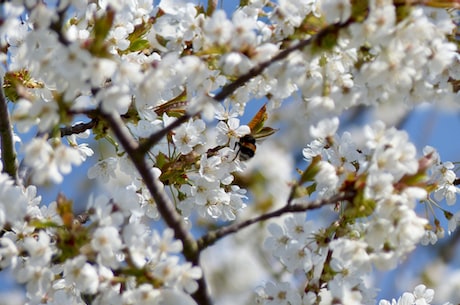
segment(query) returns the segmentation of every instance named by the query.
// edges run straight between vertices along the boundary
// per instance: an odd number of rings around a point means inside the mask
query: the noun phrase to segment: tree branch
[[[234,81],[223,87],[219,93],[212,98],[215,100],[221,102],[226,98],[235,92],[238,88],[242,86],[251,79],[259,75],[268,67],[274,63],[283,60],[296,50],[301,50],[315,41],[320,39],[332,30],[336,30],[336,27],[344,27],[353,21],[350,19],[345,22],[340,24],[334,24],[326,27],[315,35],[307,39],[299,41],[298,43],[286,49],[285,49],[269,60],[261,63],[257,66],[252,68],[249,72],[240,76]],[[153,134],[144,142],[140,145],[139,150],[144,153],[145,153],[169,132],[197,114],[198,113],[192,115],[187,113],[179,118],[171,124],[158,132]]]
[[[60,128],[61,137],[68,136],[74,134],[78,134],[84,132],[89,129],[91,129],[97,124],[98,120],[99,119],[94,119],[86,123],[79,123],[69,127],[64,127]]]
[[[163,186],[157,177],[154,177],[151,169],[148,165],[145,159],[145,153],[140,150],[137,142],[132,136],[119,115],[115,113],[102,113],[103,118],[107,121],[111,128],[135,166],[155,201],[158,211],[168,226],[174,230],[175,238],[181,240],[184,248],[183,253],[186,259],[194,265],[200,266],[199,258],[200,254],[196,241],[188,231],[180,215],[176,210],[174,205],[163,189]],[[206,281],[204,276],[198,281],[199,287],[193,296],[197,303],[203,305],[211,305],[212,303],[210,298]]]
[[[240,76],[234,81],[223,87],[219,93],[213,97],[214,99],[220,102],[235,92],[239,87],[243,86],[246,82],[255,77],[259,75],[268,67],[272,64],[276,62],[286,58],[288,55],[297,50],[301,50],[312,42],[314,38],[308,38],[310,39],[303,40],[292,46],[284,50],[279,53],[274,57],[267,61],[261,63],[257,66],[252,68],[249,72]]]
[[[8,111],[7,101],[2,88],[0,88],[0,127],[1,149],[1,157],[3,165],[3,171],[9,175],[15,182],[18,186],[20,183],[18,175],[18,164],[17,157],[14,146],[13,133]],[[3,85],[3,78],[0,78],[0,84]]]
[[[332,204],[336,204],[337,202],[351,200],[355,194],[352,192],[344,192],[325,199],[317,200],[300,204],[287,204],[281,208],[272,212],[261,215],[252,219],[247,220],[240,223],[236,223],[210,232],[197,240],[199,250],[201,251],[209,246],[210,246],[220,239],[226,236],[237,232],[253,224],[277,217],[287,213],[292,213],[305,212],[305,211],[317,209],[325,205]]]
[[[311,44],[316,42],[319,45],[321,45],[322,39],[326,38],[328,34],[335,33],[341,28],[343,28],[354,22],[354,18],[350,18],[344,22],[333,24],[327,26],[313,36],[307,39],[301,40],[296,44],[292,46],[285,49],[269,60],[261,63],[257,66],[253,67],[250,71],[244,74],[239,77],[234,81],[223,87],[221,91],[216,95],[215,94],[214,99],[220,102],[235,92],[238,88],[242,86],[251,79],[259,75],[268,67],[274,63],[282,60],[286,58],[295,51],[299,51]]]
[[[159,131],[153,134],[143,142],[139,145],[138,150],[140,154],[144,154],[159,141],[165,136],[167,135],[167,133],[178,127],[192,117],[196,115],[196,114],[193,115],[186,113],[184,115],[178,118],[173,122]]]

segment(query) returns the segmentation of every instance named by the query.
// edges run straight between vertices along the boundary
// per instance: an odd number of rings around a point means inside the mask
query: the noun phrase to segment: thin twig
[[[242,86],[251,79],[261,74],[268,67],[274,63],[282,60],[288,57],[293,52],[301,50],[315,42],[321,44],[321,40],[329,33],[337,32],[336,31],[341,28],[344,28],[350,24],[354,21],[353,16],[347,20],[341,23],[332,24],[325,27],[320,31],[313,36],[307,39],[301,40],[297,43],[280,52],[275,56],[267,61],[263,62],[249,70],[246,74],[244,74],[239,77],[234,81],[223,87],[221,91],[216,95],[215,94],[214,99],[220,102],[224,100],[229,96],[233,94],[238,88]]]
[[[178,118],[173,122],[157,132],[153,134],[143,142],[140,144],[138,149],[139,153],[144,154],[159,141],[171,131],[184,123],[189,119],[194,116],[190,114],[186,113],[184,115]]]
[[[292,46],[282,51],[272,58],[271,59],[261,63],[257,66],[252,68],[251,70],[237,78],[236,80],[223,87],[221,91],[216,95],[215,94],[214,99],[220,102],[235,92],[238,88],[242,86],[251,79],[259,75],[268,67],[274,63],[281,60],[286,58],[287,56],[295,51],[300,50],[307,46],[313,41],[311,37],[310,39],[303,40]]]
[[[79,123],[72,126],[60,128],[60,132],[62,137],[67,136],[74,134],[78,134],[84,132],[89,129],[91,129],[97,124],[98,120],[99,119],[94,119],[90,121],[85,123]]]
[[[332,204],[336,204],[337,202],[350,200],[355,194],[350,192],[346,193],[340,193],[329,198],[298,204],[287,204],[281,208],[272,212],[261,215],[252,219],[247,220],[240,223],[236,223],[210,232],[198,239],[198,246],[200,251],[210,246],[220,239],[226,236],[237,232],[253,224],[277,217],[287,213],[294,213],[317,209],[325,205]]]
[[[3,89],[0,89],[0,127],[1,149],[1,157],[3,165],[3,171],[9,175],[15,182],[18,186],[20,183],[18,175],[18,163],[17,156],[15,151],[14,144],[13,132],[8,111],[8,107],[6,98],[4,94]],[[3,78],[0,78],[0,84],[3,85]]]

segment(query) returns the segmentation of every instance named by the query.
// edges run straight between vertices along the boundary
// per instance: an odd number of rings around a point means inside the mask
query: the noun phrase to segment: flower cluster
[[[38,304],[45,300],[47,304],[60,304],[64,299],[73,303],[81,303],[90,296],[96,304],[117,303],[135,303],[144,302],[146,297],[153,302],[158,302],[173,295],[185,302],[190,298],[186,294],[196,291],[197,287],[196,280],[201,277],[201,269],[188,263],[180,264],[178,255],[182,249],[182,243],[174,239],[172,230],[168,229],[160,233],[148,229],[146,225],[134,220],[132,214],[127,210],[123,210],[122,202],[115,202],[103,197],[95,198],[90,204],[89,225],[84,225],[72,218],[70,202],[61,197],[47,208],[37,209],[40,198],[27,198],[25,194],[19,193],[25,203],[23,207],[32,219],[31,224],[35,224],[36,228],[24,223],[25,214],[21,219],[15,219],[14,215],[20,215],[11,213],[8,224],[13,229],[0,237],[0,261],[2,268],[11,267],[18,282],[25,283],[31,298],[29,303]]]
[[[433,301],[434,291],[431,289],[427,289],[426,285],[417,285],[412,293],[408,292],[403,293],[403,295],[397,300],[394,299],[390,302],[386,300],[381,300],[378,305],[384,305],[415,304],[429,304]],[[451,303],[446,303],[443,305],[447,305]]]
[[[317,168],[312,181],[318,199],[327,198],[340,192],[351,192],[353,197],[350,201],[341,203],[338,220],[327,229],[314,230],[311,222],[305,222],[306,215],[300,214],[286,218],[283,226],[273,223],[268,228],[270,235],[266,240],[265,247],[290,273],[299,270],[306,274],[305,285],[305,293],[300,294],[286,283],[281,285],[268,284],[260,293],[260,297],[264,304],[269,304],[282,295],[286,304],[314,303],[320,299],[340,300],[343,304],[357,302],[366,303],[373,298],[374,290],[363,283],[374,265],[380,269],[394,269],[399,261],[412,251],[425,235],[425,227],[429,221],[415,214],[416,201],[427,199],[427,190],[432,186],[434,181],[438,182],[437,190],[445,188],[445,183],[437,173],[443,172],[448,175],[440,164],[438,157],[433,149],[425,149],[425,156],[418,160],[415,146],[408,141],[407,134],[394,128],[387,129],[381,121],[365,128],[363,143],[355,143],[350,133],[345,133],[341,136],[336,135],[338,119],[324,120],[311,129],[311,135],[317,138],[304,149],[304,157],[316,166],[310,166],[307,172]]]
[[[364,126],[361,135],[346,131],[338,135],[341,115],[345,110],[364,106],[409,109],[419,103],[455,104],[457,97],[460,62],[457,47],[455,13],[435,6],[459,7],[457,1],[425,1],[407,4],[388,0],[355,1],[341,0],[245,0],[232,12],[215,7],[215,0],[204,6],[183,0],[81,1],[60,1],[52,4],[31,0],[4,3],[0,11],[0,50],[2,90],[0,105],[2,146],[2,171],[0,179],[0,268],[10,267],[17,281],[25,284],[29,304],[91,303],[98,304],[210,304],[199,254],[217,240],[248,225],[289,212],[299,212],[324,207],[320,203],[335,204],[334,221],[307,221],[306,213],[288,214],[283,224],[269,224],[264,251],[270,252],[286,273],[300,275],[303,291],[286,282],[269,282],[257,292],[260,304],[373,303],[375,291],[365,280],[373,266],[386,270],[394,268],[420,243],[434,243],[441,230],[437,222],[433,231],[427,219],[416,214],[417,203],[454,205],[458,192],[454,163],[442,162],[435,148],[426,148],[421,157],[405,132],[379,122]],[[104,189],[89,197],[85,212],[75,216],[71,200],[62,195],[48,205],[37,194],[37,186],[63,183],[71,170],[91,161],[93,154],[98,157],[86,175]],[[256,136],[269,137],[276,131],[265,124],[282,116],[286,106],[292,106],[285,123],[280,121],[281,146],[270,143],[249,161],[243,152],[256,153]],[[308,164],[297,182],[291,180],[295,145],[308,142],[302,153]],[[430,303],[432,291],[419,286],[413,294],[406,294],[396,303]],[[247,123],[243,116],[253,111],[252,99],[264,100],[265,104]],[[450,233],[456,228],[460,215],[445,212]],[[5,166],[5,162],[16,161],[15,144],[20,148],[21,167]],[[5,116],[11,120],[16,139],[4,139],[11,124],[2,122]],[[194,230],[218,228],[198,240]],[[227,225],[250,215],[254,220]],[[281,133],[290,123],[300,127]],[[284,204],[280,211],[259,215]],[[256,203],[246,209],[250,198]]]

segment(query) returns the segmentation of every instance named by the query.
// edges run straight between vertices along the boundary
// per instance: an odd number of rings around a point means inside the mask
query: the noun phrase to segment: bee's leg
[[[241,150],[241,146],[239,142],[236,142],[234,147],[233,150],[235,150],[238,145],[238,150],[236,152],[235,156],[232,160],[232,162],[235,161],[236,158],[238,157]]]

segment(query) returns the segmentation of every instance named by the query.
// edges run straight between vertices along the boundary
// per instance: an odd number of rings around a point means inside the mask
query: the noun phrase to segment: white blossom
[[[45,231],[40,231],[37,238],[33,237],[27,237],[24,241],[24,248],[30,256],[28,263],[29,265],[41,267],[47,266],[51,259],[53,252],[50,243],[50,237]]]
[[[179,153],[184,154],[184,155],[190,153],[195,146],[200,144],[204,144],[205,139],[203,133],[205,129],[205,125],[204,121],[200,120],[196,120],[192,122],[189,121],[185,124],[181,125],[175,132],[173,136],[173,140],[177,148]]]
[[[118,255],[123,245],[121,240],[119,234],[118,230],[114,227],[109,226],[107,227],[98,228],[95,232],[93,237],[91,241],[91,245],[94,250],[98,253],[98,258],[102,261],[100,262],[109,266],[117,266],[118,264],[116,255]]]
[[[79,256],[75,258],[67,261],[64,267],[64,277],[68,285],[72,286],[73,284],[79,290],[83,293],[93,294],[97,291],[99,279],[95,267],[87,263],[87,258],[83,256]]]
[[[343,0],[243,0],[234,10],[185,0],[162,0],[40,1],[6,2],[0,10],[0,73],[5,105],[14,131],[12,140],[2,129],[0,189],[0,268],[9,268],[16,281],[25,285],[26,304],[174,304],[197,305],[191,294],[204,292],[203,283],[210,283],[211,299],[218,304],[255,303],[238,289],[268,275],[257,291],[256,304],[375,304],[377,283],[371,271],[395,269],[422,244],[428,247],[455,230],[460,219],[455,205],[459,191],[455,162],[442,161],[436,149],[427,147],[420,155],[411,135],[395,127],[398,119],[422,103],[458,109],[458,80],[460,73],[457,37],[458,19],[454,1],[427,1],[401,4],[388,0],[353,1]],[[249,133],[270,134],[270,128],[280,128],[265,144],[257,143],[257,154],[245,162],[237,158],[241,138]],[[431,304],[435,291],[421,284],[399,298],[379,304]],[[253,100],[267,102],[268,116],[255,118],[265,125],[255,131],[247,113],[252,112]],[[87,178],[95,182],[83,190],[66,176],[86,162]],[[79,198],[48,195],[58,183],[65,194],[73,186]],[[240,270],[238,246],[251,256],[249,269]],[[122,126],[115,126],[107,114],[119,115]],[[210,247],[217,264],[202,253]],[[454,286],[455,281],[444,280],[441,288]],[[304,160],[294,161],[301,146]],[[431,283],[438,274],[423,273]],[[84,133],[61,136],[83,127]],[[9,152],[8,139],[19,152]],[[230,263],[222,264],[221,256],[228,256]],[[250,223],[252,232],[242,235]],[[177,119],[185,121],[170,129]],[[417,209],[422,203],[427,213]],[[215,242],[224,237],[231,242]],[[22,163],[16,174],[15,163]]]

